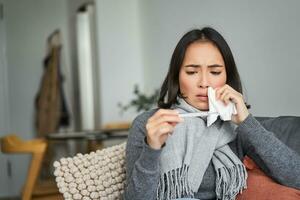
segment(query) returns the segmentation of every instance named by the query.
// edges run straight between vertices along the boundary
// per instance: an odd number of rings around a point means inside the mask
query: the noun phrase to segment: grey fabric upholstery
[[[273,132],[276,136],[278,138],[284,143],[299,154],[300,156],[300,117],[292,116],[282,116],[278,117],[256,117],[257,120],[268,130]]]

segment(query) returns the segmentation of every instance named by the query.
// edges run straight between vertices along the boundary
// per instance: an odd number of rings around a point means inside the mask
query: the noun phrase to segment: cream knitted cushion
[[[110,200],[121,199],[124,190],[125,182],[125,150],[126,142],[121,144],[117,145],[83,155],[79,154],[73,157],[63,158],[53,163],[55,169],[54,173],[59,190],[63,195],[66,200],[77,199],[81,199],[85,200],[92,199]]]

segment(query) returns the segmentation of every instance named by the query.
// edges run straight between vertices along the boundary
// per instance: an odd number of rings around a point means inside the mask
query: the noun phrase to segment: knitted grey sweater
[[[273,133],[268,131],[250,114],[237,128],[237,138],[229,144],[233,152],[242,160],[246,154],[252,158],[265,173],[279,183],[294,188],[300,189],[300,155],[288,147],[275,137]],[[145,126],[148,118],[152,116],[156,110],[151,110],[140,115],[135,119],[131,127],[126,148],[126,186],[124,196],[125,200],[155,200],[160,174],[160,168],[159,163],[160,155],[162,150],[156,150],[147,145],[145,141],[146,131]],[[216,175],[211,161],[204,175],[202,182],[198,191],[194,197],[202,200],[211,199],[215,199],[215,183]]]

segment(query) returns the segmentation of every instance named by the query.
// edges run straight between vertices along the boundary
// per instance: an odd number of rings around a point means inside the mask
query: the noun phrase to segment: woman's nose
[[[209,85],[207,76],[203,74],[202,74],[200,75],[199,76],[198,83],[198,87],[205,88],[207,88]]]

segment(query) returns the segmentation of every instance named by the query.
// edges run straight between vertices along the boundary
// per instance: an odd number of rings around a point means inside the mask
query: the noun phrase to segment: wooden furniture
[[[107,123],[103,125],[102,130],[105,131],[111,131],[119,129],[122,130],[128,131],[130,129],[131,125],[131,123],[129,122],[109,122],[111,123]]]
[[[27,141],[22,140],[18,136],[11,134],[13,135],[8,135],[2,138],[1,139],[1,150],[3,153],[7,153],[11,154],[16,153],[21,154],[26,153],[32,154],[30,165],[25,183],[22,194],[22,200],[38,199],[42,200],[51,199],[63,199],[62,195],[60,195],[54,181],[37,183],[38,178],[42,163],[43,159],[47,146],[47,141],[40,139],[34,139]]]
[[[111,124],[108,126],[106,126],[99,130],[91,131],[68,132],[64,132],[48,134],[46,137],[50,145],[52,142],[59,141],[80,140],[84,140],[88,142],[88,147],[87,152],[94,151],[104,148],[103,141],[119,139],[127,139],[128,135],[128,132],[130,124],[129,123],[123,124]],[[124,133],[122,134],[119,133]]]

